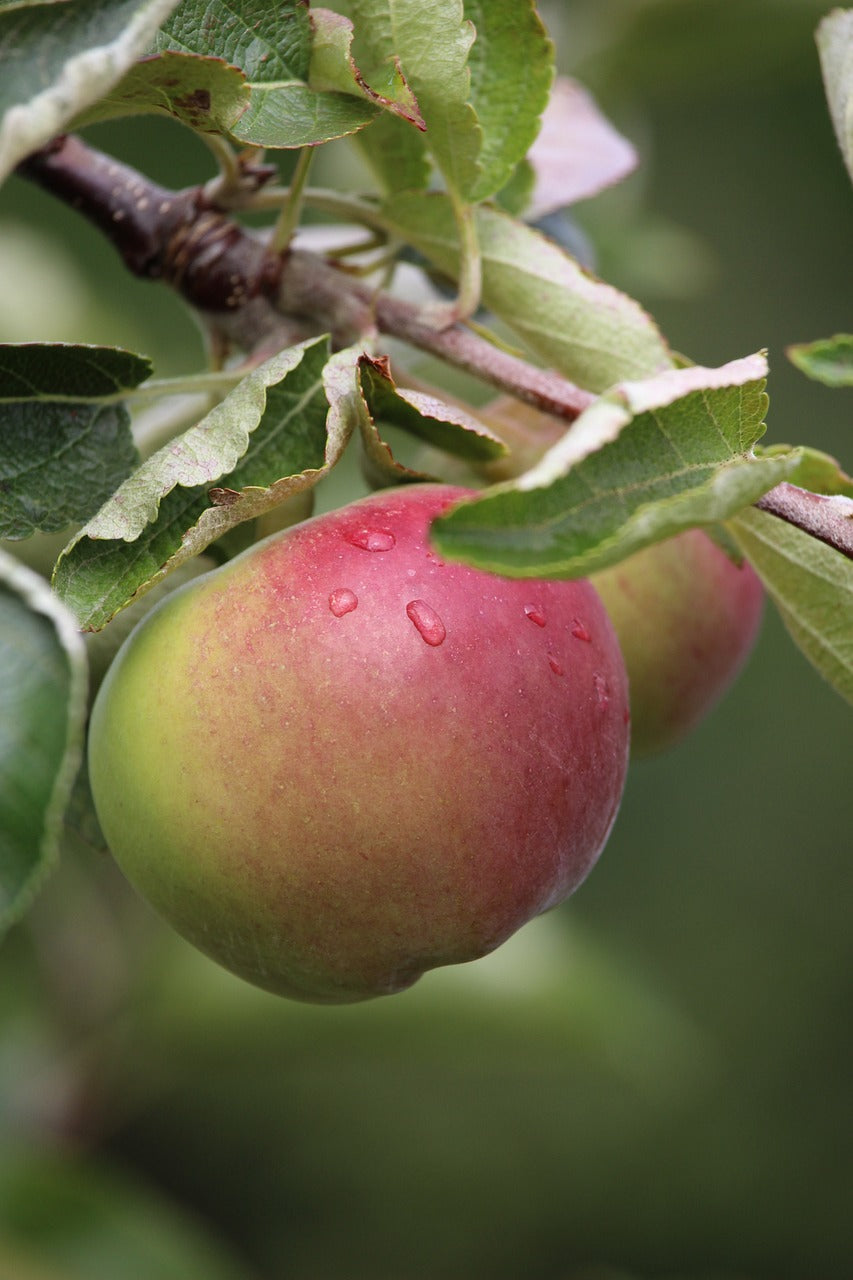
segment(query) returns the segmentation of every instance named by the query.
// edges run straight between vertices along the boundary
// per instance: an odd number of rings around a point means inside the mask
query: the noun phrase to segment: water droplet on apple
[[[341,617],[355,610],[358,604],[358,599],[355,593],[347,588],[337,588],[329,595],[329,608],[335,617]]]
[[[548,659],[549,665],[553,673],[558,676],[564,676],[564,670],[562,666],[554,655],[548,653]]]
[[[406,607],[407,615],[425,642],[432,646],[439,646],[444,640],[446,636],[446,629],[441,618],[432,607],[422,600],[418,599],[409,602]]]
[[[387,552],[394,548],[396,541],[395,535],[390,530],[364,527],[346,532],[344,536],[351,545],[363,550],[374,552]]]
[[[571,631],[572,636],[584,642],[591,642],[592,637],[583,624],[578,619],[574,619]]]
[[[605,677],[599,673],[595,673],[593,677],[593,682],[599,706],[603,708],[607,706],[609,702],[609,690]]]
[[[540,627],[546,626],[546,618],[540,607],[530,604],[524,607],[524,612],[526,617]]]

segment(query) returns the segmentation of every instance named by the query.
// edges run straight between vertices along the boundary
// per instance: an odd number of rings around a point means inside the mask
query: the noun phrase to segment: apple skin
[[[529,919],[562,901],[587,875],[605,842],[617,812],[627,768],[629,710],[623,659],[607,614],[589,583],[510,580],[441,560],[428,544],[428,524],[467,492],[450,486],[420,485],[376,494],[266,540],[165,600],[132,632],[100,688],[91,720],[89,770],[96,807],[107,841],[130,882],[180,933],[227,968],[263,988],[305,1001],[349,1002],[404,989],[430,967],[474,959],[492,950]]]
[[[745,662],[757,638],[762,617],[764,593],[759,577],[745,561],[739,567],[704,531],[694,528],[639,552],[611,568],[590,576],[604,602],[619,638],[629,676],[632,722],[632,755],[647,756],[667,749],[694,729],[726,692]]]

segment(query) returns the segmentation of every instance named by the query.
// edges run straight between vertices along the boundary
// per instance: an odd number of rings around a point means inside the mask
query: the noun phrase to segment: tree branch
[[[572,422],[596,397],[562,377],[509,354],[460,324],[437,330],[424,309],[384,292],[373,290],[321,256],[301,250],[278,253],[215,207],[216,184],[174,192],[158,186],[139,173],[93,149],[74,136],[62,136],[23,161],[17,171],[77,209],[106,235],[134,274],[167,282],[214,323],[215,329],[244,350],[258,353],[328,330],[339,347],[385,333],[435,355],[544,412]],[[853,500],[821,496],[783,482],[755,504],[853,559]]]
[[[388,294],[379,294],[376,299],[376,318],[380,332],[401,338],[416,347],[438,356],[453,365],[475,375],[537,409],[572,421],[597,397],[557,374],[534,366],[492,345],[467,328],[456,324],[441,331],[428,324],[418,309]]]
[[[256,297],[274,295],[282,270],[281,258],[218,211],[213,209],[202,187],[175,192],[162,188],[132,169],[86,145],[78,137],[61,136],[19,164],[18,174],[35,182],[70,205],[98,227],[119,252],[129,270],[137,276],[161,280],[176,289],[192,306],[209,311],[239,311]]]
[[[429,352],[540,409],[572,421],[595,398],[558,374],[536,368],[506,353],[459,324],[440,331],[430,324],[422,309],[384,293],[374,291],[322,257],[302,251],[278,254],[214,206],[216,187],[196,187],[173,193],[89,146],[75,136],[63,136],[24,160],[17,170],[83,214],[108,237],[132,273],[170,284],[192,305],[217,320],[231,341],[247,350],[270,345],[264,326],[274,329],[286,318],[314,321],[317,331],[330,330],[337,345],[346,345],[379,331]],[[277,324],[270,310],[284,313]],[[251,305],[261,298],[267,306]]]

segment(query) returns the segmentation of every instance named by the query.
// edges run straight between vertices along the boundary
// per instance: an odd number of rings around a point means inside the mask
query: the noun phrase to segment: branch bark
[[[177,290],[193,306],[204,311],[240,311],[257,296],[274,297],[282,271],[282,260],[237,224],[212,207],[202,187],[175,192],[155,184],[131,168],[88,146],[75,136],[67,134],[31,155],[18,166],[18,174],[35,182],[70,205],[98,227],[118,251],[129,270],[137,276],[163,281]]]

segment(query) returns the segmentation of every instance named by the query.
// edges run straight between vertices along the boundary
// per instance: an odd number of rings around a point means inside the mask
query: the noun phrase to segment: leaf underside
[[[738,514],[730,523],[732,533],[756,570],[777,607],[792,638],[812,664],[848,702],[853,703],[853,561],[803,531],[767,512],[752,507]]]

